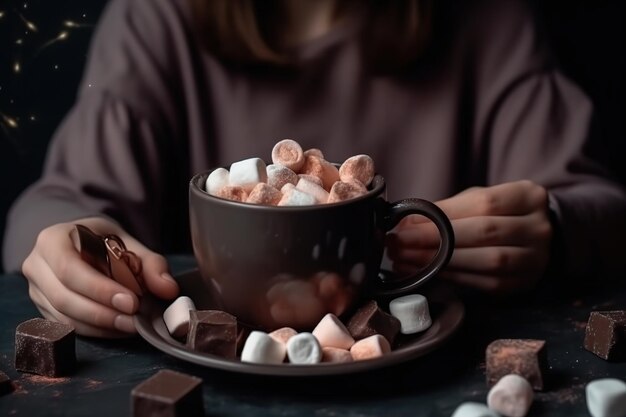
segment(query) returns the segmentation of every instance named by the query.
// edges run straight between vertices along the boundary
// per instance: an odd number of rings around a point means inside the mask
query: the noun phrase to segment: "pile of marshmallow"
[[[217,168],[210,173],[205,184],[205,191],[211,195],[231,200],[255,204],[278,206],[304,206],[345,201],[365,194],[374,177],[375,172],[372,158],[363,154],[350,157],[338,168],[333,164],[325,160],[322,151],[314,148],[304,151],[298,142],[290,139],[284,139],[275,144],[271,153],[272,164],[268,165],[260,158],[251,158],[233,163],[229,170],[225,168]]]
[[[310,365],[323,362],[332,363],[343,363],[380,357],[392,351],[391,347],[398,332],[405,334],[414,334],[424,331],[432,325],[427,298],[419,294],[413,294],[393,299],[389,305],[389,313],[384,312],[375,301],[370,301],[355,313],[346,325],[338,317],[331,313],[326,314],[311,332],[299,332],[289,327],[280,328],[268,333],[258,330],[252,330],[246,337],[239,359],[243,362],[263,364],[280,364],[284,363]],[[191,312],[195,310],[195,305],[189,297],[182,296],[177,299],[164,311],[163,318],[166,326],[171,335],[179,340],[186,337],[189,330]],[[202,352],[212,354],[216,352]],[[207,338],[214,337],[208,334]]]

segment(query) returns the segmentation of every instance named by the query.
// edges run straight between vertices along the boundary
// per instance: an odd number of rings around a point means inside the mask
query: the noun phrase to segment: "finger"
[[[499,246],[497,247],[462,248],[460,249],[455,249],[446,269],[453,271],[466,271],[474,273],[493,275],[512,274],[526,273],[537,269],[535,265],[534,258],[535,251],[529,247]]]
[[[449,218],[453,219],[486,215],[522,215],[530,213],[540,208],[547,207],[547,193],[544,188],[527,180],[510,182],[489,187],[476,189],[436,202]]]
[[[428,249],[415,248],[402,245],[399,246],[394,243],[389,242],[387,246],[387,255],[393,262],[410,264],[422,267],[430,263],[436,254],[436,250],[427,248]]]
[[[112,338],[129,337],[128,333],[112,330],[100,328],[90,325],[81,321],[72,319],[56,310],[42,293],[34,284],[29,287],[29,294],[31,298],[35,303],[38,309],[46,319],[63,323],[73,326],[77,334],[92,337]]]
[[[72,320],[81,322],[94,327],[108,329],[113,329],[128,333],[134,333],[135,329],[132,317],[128,315],[121,314],[117,311],[81,295],[73,292],[64,286],[55,276],[52,270],[42,261],[37,278],[32,279],[36,286],[45,297],[50,304],[52,308]]]
[[[439,275],[440,279],[446,280],[462,286],[473,288],[495,295],[504,295],[529,291],[534,285],[534,280],[519,276],[495,276],[455,271],[443,270]]]
[[[166,259],[162,256],[148,250],[144,252],[141,252],[137,254],[142,258],[142,274],[144,282],[150,292],[163,299],[173,299],[178,295],[179,291],[178,285],[171,275],[168,270],[168,265]]]
[[[138,308],[138,298],[132,291],[110,278],[104,275],[82,260],[79,253],[75,249],[71,239],[56,239],[54,245],[41,245],[41,258],[46,266],[39,266],[50,268],[55,280],[58,279],[68,289],[92,300],[99,304],[108,306],[126,314],[133,314]],[[34,279],[39,276],[38,271],[32,271],[31,275]],[[43,286],[38,282],[39,288]]]
[[[551,231],[551,226],[545,217],[538,213],[528,215],[518,216],[485,216],[457,219],[451,221],[455,236],[455,244],[456,248],[487,246],[521,246],[530,244],[538,240],[547,240]],[[413,224],[396,230],[390,233],[394,245],[418,248],[437,248],[440,243],[440,235],[438,229],[432,222],[418,224]]]

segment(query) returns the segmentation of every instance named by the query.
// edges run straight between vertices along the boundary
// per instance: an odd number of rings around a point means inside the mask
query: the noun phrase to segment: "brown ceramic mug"
[[[297,207],[275,207],[236,202],[209,195],[203,188],[210,171],[196,175],[190,180],[189,201],[191,234],[194,252],[202,277],[221,297],[222,308],[234,315],[243,323],[269,330],[287,326],[300,330],[311,330],[327,312],[339,316],[349,312],[362,297],[385,298],[411,293],[435,276],[449,261],[454,245],[454,236],[451,224],[445,214],[433,203],[419,199],[407,199],[392,203],[385,200],[385,182],[382,176],[376,174],[367,194],[350,200],[336,203]],[[441,236],[439,249],[429,265],[409,277],[391,278],[392,274],[381,272],[385,234],[408,214],[421,214],[435,223]]]

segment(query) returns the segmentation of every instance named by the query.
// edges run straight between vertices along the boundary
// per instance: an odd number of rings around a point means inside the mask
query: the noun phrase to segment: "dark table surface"
[[[460,330],[446,343],[434,352],[401,365],[354,375],[310,378],[292,378],[242,375],[197,366],[169,356],[157,350],[139,337],[123,340],[77,339],[78,369],[70,376],[56,379],[21,373],[13,369],[15,327],[21,322],[40,315],[28,298],[26,281],[18,274],[0,275],[0,369],[13,380],[15,391],[0,397],[0,416],[130,416],[130,392],[132,388],[161,369],[170,369],[195,375],[203,379],[205,415],[213,416],[450,416],[459,404],[466,401],[485,402],[488,389],[485,381],[484,352],[489,342],[501,338],[533,338],[547,341],[549,367],[545,391],[536,394],[529,416],[588,416],[584,392],[585,385],[591,380],[608,377],[626,379],[626,363],[609,363],[582,348],[585,326],[591,310],[626,310],[626,286],[614,284],[598,285],[602,288],[573,293],[568,286],[547,285],[523,300],[489,301],[474,294],[461,293],[466,305],[465,321]],[[190,257],[170,257],[171,269],[176,273],[193,266]]]

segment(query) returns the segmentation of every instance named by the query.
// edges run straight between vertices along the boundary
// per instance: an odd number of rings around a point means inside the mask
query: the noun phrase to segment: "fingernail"
[[[176,282],[173,278],[168,272],[165,272],[161,274],[161,278],[172,283],[176,284]]]
[[[123,293],[118,293],[113,296],[111,300],[111,304],[117,309],[122,312],[129,314],[134,313],[134,302],[133,297],[127,294]]]
[[[131,316],[123,315],[117,315],[114,321],[114,327],[119,330],[128,333],[135,333],[135,328],[133,320]]]

